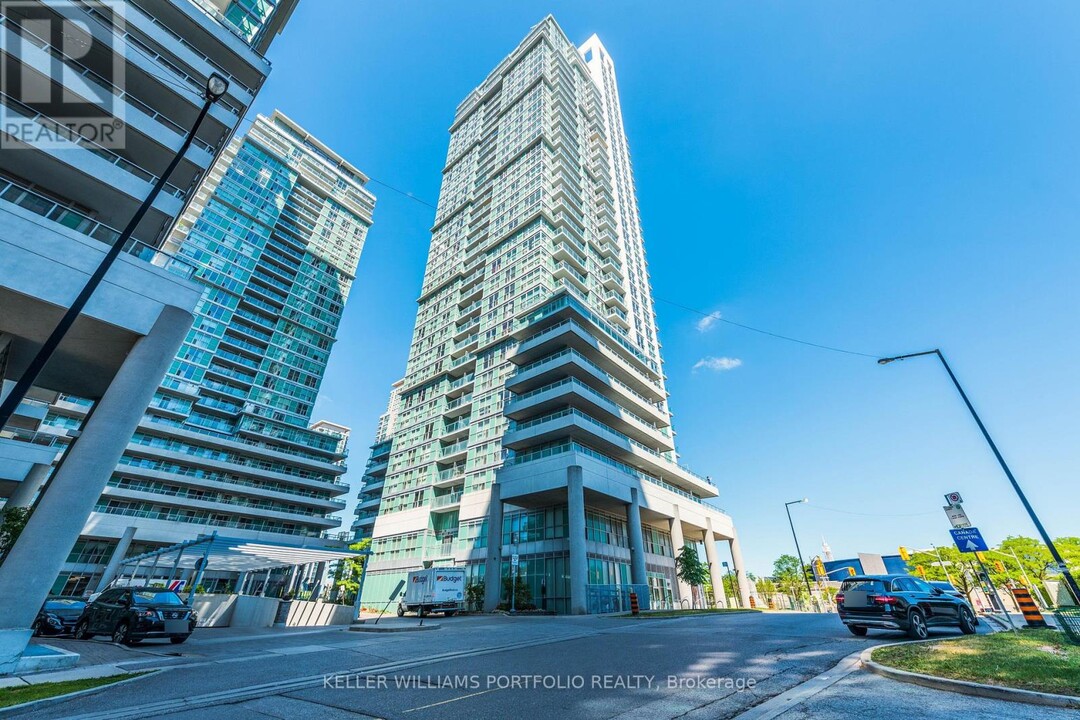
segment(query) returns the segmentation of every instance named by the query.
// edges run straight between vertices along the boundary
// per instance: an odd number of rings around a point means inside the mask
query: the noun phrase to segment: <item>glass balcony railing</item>
[[[119,238],[120,232],[83,214],[63,205],[5,177],[0,177],[0,199],[4,200],[60,224],[69,229],[112,246]],[[132,238],[125,246],[125,252],[158,267],[186,279],[191,278],[196,268],[186,261]]]
[[[570,441],[519,455],[505,460],[504,465],[511,466],[530,462],[569,452],[579,452],[617,469],[625,473],[661,487],[700,504],[705,504],[701,498],[687,491],[677,487],[661,479],[612,458],[589,447],[576,442]],[[721,508],[710,505],[714,509],[724,512]]]

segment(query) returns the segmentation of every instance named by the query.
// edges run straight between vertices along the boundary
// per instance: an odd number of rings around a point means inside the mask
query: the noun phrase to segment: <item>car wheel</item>
[[[912,638],[922,640],[928,638],[928,630],[925,618],[921,610],[912,608],[909,612],[907,635]]]
[[[170,637],[170,644],[182,644],[187,640],[189,636],[182,636],[180,637]]]
[[[970,635],[976,633],[976,622],[974,617],[970,610],[965,607],[961,607],[959,611],[959,627],[962,633]]]
[[[449,610],[444,612],[444,617],[452,617],[457,612],[454,610]]]
[[[95,636],[89,632],[88,622],[86,620],[78,622],[74,630],[74,638],[78,640],[89,640]]]
[[[867,635],[868,631],[868,627],[862,626],[848,625],[847,627],[852,634],[859,637],[863,637]]]
[[[397,608],[397,615],[399,618],[404,616],[405,612],[404,608],[400,605],[398,605]]]
[[[112,642],[129,646],[137,643],[138,641],[131,638],[129,626],[127,622],[122,622],[117,625],[112,634]]]

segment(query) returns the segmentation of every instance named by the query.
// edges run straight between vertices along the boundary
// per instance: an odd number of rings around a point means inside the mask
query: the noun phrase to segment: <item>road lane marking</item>
[[[421,666],[532,647],[568,642],[604,634],[598,630],[521,642],[516,642],[474,650],[458,651],[430,657],[336,671],[267,683],[243,689],[236,689],[178,698],[71,716],[67,720],[133,720],[146,717],[156,718],[165,716],[169,713],[242,702],[257,698],[323,687],[327,678],[338,676],[386,674]],[[187,668],[192,665],[184,665],[173,669]]]
[[[404,714],[439,706],[493,692],[500,688],[492,688],[488,690],[485,690],[438,702],[402,711]]]

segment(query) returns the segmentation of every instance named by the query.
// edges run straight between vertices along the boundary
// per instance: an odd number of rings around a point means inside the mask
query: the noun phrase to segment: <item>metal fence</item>
[[[1080,644],[1080,607],[1060,607],[1053,612],[1059,626],[1073,643]]]
[[[636,593],[640,610],[650,610],[650,592],[647,584],[627,584],[623,585],[605,584],[588,584],[587,589],[587,597],[588,613],[593,614],[627,612],[631,611],[630,592]]]

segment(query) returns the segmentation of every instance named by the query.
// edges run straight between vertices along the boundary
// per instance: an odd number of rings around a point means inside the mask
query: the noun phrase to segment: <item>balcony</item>
[[[460,441],[448,446],[441,446],[438,461],[440,462],[455,462],[463,459],[467,456],[468,439]]]
[[[468,394],[461,397],[448,401],[446,407],[443,413],[444,418],[451,419],[466,414],[471,410],[472,404],[472,395]]]
[[[571,408],[523,422],[512,422],[503,440],[504,446],[515,450],[526,449],[548,442],[567,439],[581,442],[596,447],[620,461],[637,468],[641,471],[672,483],[686,490],[702,496],[715,496],[719,493],[710,481],[677,464],[669,458],[579,410]]]
[[[585,383],[573,377],[568,377],[514,397],[504,407],[504,415],[513,420],[519,420],[569,406],[581,408],[589,414],[601,417],[615,429],[640,443],[661,451],[674,451],[674,445],[666,427],[659,427],[624,407]]]
[[[445,512],[455,509],[460,505],[463,493],[459,491],[443,495],[435,496],[432,501],[431,508],[433,512]]]
[[[440,471],[432,482],[432,486],[438,488],[452,487],[463,483],[465,478],[465,468],[463,464],[444,470]]]
[[[470,421],[467,417],[445,425],[440,436],[440,440],[447,441],[451,441],[459,439],[467,435],[470,427]]]
[[[120,232],[85,215],[44,196],[13,180],[0,176],[0,199],[53,221],[69,229],[109,245],[113,244],[120,236]],[[186,261],[150,246],[140,241],[132,239],[125,246],[124,251],[151,264],[164,269],[185,279],[191,278],[196,268]]]

